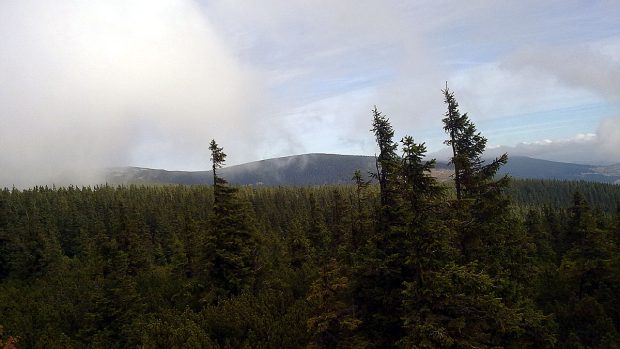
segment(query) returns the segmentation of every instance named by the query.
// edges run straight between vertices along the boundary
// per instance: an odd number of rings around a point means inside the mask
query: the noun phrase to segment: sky
[[[446,157],[441,120],[445,111],[441,90],[447,82],[461,106],[488,141],[488,156],[504,153],[561,161],[602,164],[620,163],[620,1],[561,1],[325,0],[89,0],[0,0],[0,186],[29,186],[39,184],[89,184],[101,180],[101,169],[125,165],[177,170],[199,170],[209,168],[208,142],[214,138],[228,155],[228,165],[281,156],[315,152],[371,155],[376,152],[371,129],[371,109],[375,106],[390,118],[398,139],[409,134],[418,142],[425,142],[431,156]]]

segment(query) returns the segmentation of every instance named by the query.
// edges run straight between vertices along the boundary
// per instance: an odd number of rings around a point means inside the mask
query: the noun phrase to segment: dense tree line
[[[563,348],[614,348],[619,341],[620,307],[620,210],[601,193],[586,197],[578,193],[567,199],[563,189],[554,190],[550,182],[531,182],[546,189],[535,189],[536,197],[528,196],[527,180],[511,188],[509,178],[495,176],[507,159],[506,155],[485,163],[481,158],[486,142],[466,114],[461,114],[452,91],[443,90],[447,109],[444,121],[448,144],[453,150],[454,186],[444,186],[430,175],[436,162],[425,160],[426,147],[408,136],[397,142],[389,119],[374,108],[372,130],[378,145],[376,184],[370,184],[361,172],[352,173],[352,185],[303,188],[233,188],[218,173],[227,156],[215,141],[211,142],[213,186],[120,186],[14,189],[0,191],[0,346],[27,348]],[[597,194],[587,183],[579,183],[574,189]],[[517,204],[506,194],[516,190]],[[559,196],[568,202],[551,206]]]
[[[571,206],[573,197],[576,192],[581,193],[588,202],[592,203],[595,209],[600,210],[607,214],[614,214],[617,202],[620,200],[620,185],[603,183],[580,181],[552,180],[532,179],[512,179],[509,187],[506,192],[513,202],[520,206],[546,206],[556,209],[566,209]]]

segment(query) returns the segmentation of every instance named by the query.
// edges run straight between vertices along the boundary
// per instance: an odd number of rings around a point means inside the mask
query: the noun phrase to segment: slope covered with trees
[[[287,157],[263,160],[224,168],[219,172],[233,185],[296,186],[348,184],[352,173],[359,168],[363,175],[376,171],[374,156],[327,154],[304,154]],[[510,161],[499,169],[498,175],[509,175],[514,178],[585,181],[607,183],[620,183],[620,171],[617,165],[599,167],[556,162],[516,156],[511,156]],[[132,167],[111,169],[106,173],[106,183],[119,185],[136,184],[212,184],[212,174],[208,171],[189,172],[185,171],[172,171]],[[447,181],[453,169],[444,161],[437,161],[433,174],[441,181]]]
[[[535,189],[536,196],[508,196],[510,180],[496,174],[507,160],[505,156],[486,162],[480,158],[487,142],[466,114],[460,114],[454,95],[446,88],[444,93],[447,109],[444,121],[448,144],[453,148],[454,185],[444,185],[431,175],[436,162],[425,160],[425,145],[408,136],[397,142],[390,120],[375,108],[371,127],[378,146],[373,185],[358,171],[351,173],[350,185],[310,187],[231,187],[220,172],[227,155],[214,140],[211,144],[213,186],[118,186],[16,189],[0,191],[0,344],[28,348],[519,348],[614,348],[619,341],[620,307],[620,208],[608,200],[591,202],[602,197]],[[598,191],[583,183],[565,190]],[[536,202],[551,197],[544,205]]]

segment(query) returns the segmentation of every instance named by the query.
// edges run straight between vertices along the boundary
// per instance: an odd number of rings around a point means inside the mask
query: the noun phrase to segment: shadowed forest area
[[[583,182],[515,181],[495,174],[509,160],[505,155],[487,163],[481,160],[487,142],[466,114],[461,114],[453,93],[443,90],[447,109],[443,122],[448,146],[452,148],[453,184],[441,184],[430,174],[436,162],[425,160],[426,146],[407,136],[397,143],[389,119],[375,108],[371,126],[379,150],[373,184],[365,180],[365,173],[352,173],[351,185],[304,187],[234,187],[218,174],[227,156],[214,140],[211,142],[213,186],[113,186],[16,189],[0,191],[0,348],[617,348],[620,341],[620,212],[617,186]]]

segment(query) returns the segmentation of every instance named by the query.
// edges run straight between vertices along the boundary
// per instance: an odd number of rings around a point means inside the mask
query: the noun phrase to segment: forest
[[[396,142],[390,119],[374,108],[371,129],[377,143],[377,169],[371,182],[359,171],[351,174],[351,185],[303,187],[234,187],[218,174],[227,157],[215,140],[210,145],[214,185],[156,186],[35,187],[23,190],[5,188],[0,193],[0,348],[616,348],[620,347],[620,191],[617,185],[533,180],[513,181],[496,173],[508,160],[506,154],[489,162],[481,160],[487,143],[465,112],[461,115],[454,94],[446,88],[444,128],[452,153],[453,179],[446,185],[430,175],[436,161],[425,159],[426,147],[408,136]]]

